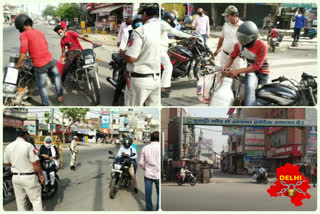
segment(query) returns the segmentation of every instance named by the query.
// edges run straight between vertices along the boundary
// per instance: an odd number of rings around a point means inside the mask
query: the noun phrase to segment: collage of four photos
[[[317,211],[317,71],[317,5],[315,1],[304,3],[286,1],[274,3],[204,2],[125,2],[100,2],[36,1],[2,1],[2,79],[2,128],[3,192],[2,203],[4,211],[238,211]]]

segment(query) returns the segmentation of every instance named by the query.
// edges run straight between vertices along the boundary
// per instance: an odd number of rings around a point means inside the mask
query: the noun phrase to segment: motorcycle
[[[72,81],[76,82],[79,86],[84,85],[82,86],[87,85],[88,89],[91,94],[89,95],[95,105],[99,105],[100,103],[100,84],[98,74],[97,61],[100,61],[99,60],[96,56],[94,49],[101,46],[102,45],[93,45],[92,49],[89,48],[87,49],[82,50],[81,54],[71,66],[71,70],[70,72],[72,77]],[[67,45],[65,46],[70,47],[73,43],[69,42],[65,44]],[[81,51],[79,50],[74,50],[77,51]]]
[[[114,93],[114,96],[112,104],[114,106],[124,106],[124,92],[126,83],[125,74],[121,73],[125,71],[125,61],[120,57],[119,53],[113,53],[112,56],[112,61],[108,64],[111,66],[112,72],[112,77],[107,77],[106,80],[116,89]]]
[[[256,180],[256,181],[258,184],[261,183],[267,184],[268,182],[268,174],[266,171],[261,177],[260,174],[257,170],[252,177],[252,179]]]
[[[5,204],[13,200],[14,200],[15,196],[14,191],[12,180],[12,176],[11,168],[7,166],[3,166],[3,203]]]
[[[116,160],[115,155],[111,152],[113,151],[108,151],[111,156],[109,156],[109,159],[113,159],[111,177],[111,181],[109,187],[109,197],[113,200],[118,190],[120,189],[129,187],[132,183],[132,179],[129,173],[129,168],[132,163],[132,161],[129,157],[125,158],[121,158],[121,159],[120,163],[117,163]]]
[[[256,102],[258,106],[315,106],[317,103],[317,83],[315,79],[318,77],[310,75],[304,72],[301,76],[301,80],[302,81],[298,82],[292,79],[291,80],[283,76],[276,79],[272,80],[272,83],[260,86],[256,89]],[[242,105],[245,95],[244,80],[244,76],[238,76],[232,79],[227,77],[227,78],[232,80],[226,84],[222,84],[222,83],[226,77],[222,77],[221,72],[216,72],[215,75],[212,87],[211,86],[210,106],[217,106],[215,105],[220,104],[228,106]],[[220,94],[224,91],[224,96],[220,96],[221,101],[216,99],[218,96],[214,94],[219,90]]]
[[[197,183],[196,182],[194,175],[193,176],[192,172],[187,172],[186,176],[185,174],[185,178],[183,181],[183,177],[178,173],[176,175],[178,179],[177,182],[178,185],[181,185],[185,183],[189,183],[192,187],[193,186]]]
[[[30,57],[28,55],[23,63],[21,68],[17,69],[15,67],[18,61],[18,57],[10,57],[8,65],[4,68],[3,87],[3,104],[7,106],[17,106],[23,105],[23,101],[28,99],[37,86],[34,74],[33,65]]]
[[[197,38],[191,41],[188,39],[183,39],[177,43],[180,43],[175,46],[171,46],[168,51],[168,55],[173,66],[173,70],[172,77],[175,78],[190,76],[191,71],[193,71],[193,74],[196,79],[199,79],[199,76],[203,76],[210,73],[214,65],[214,61],[213,54],[209,49],[209,48],[205,46],[202,36],[198,32],[194,32],[191,34]],[[162,71],[164,66],[161,66]]]
[[[301,33],[299,37],[301,38],[302,37],[306,37],[312,39],[316,37],[317,35],[317,29],[315,28],[305,28],[303,33],[302,34]]]
[[[271,45],[272,52],[275,52],[275,48],[278,47],[279,47],[280,42],[282,41],[284,36],[278,32],[276,28],[272,28],[270,32],[269,41],[270,47]]]
[[[55,160],[46,160],[42,162],[41,165],[42,170],[46,172],[48,180],[48,182],[50,185],[51,181],[50,172],[55,171],[55,177],[54,184],[52,187],[49,185],[48,186],[42,185],[41,196],[42,194],[42,199],[47,200],[53,198],[57,193],[59,189],[59,185],[60,179],[57,173],[56,165],[54,161]]]

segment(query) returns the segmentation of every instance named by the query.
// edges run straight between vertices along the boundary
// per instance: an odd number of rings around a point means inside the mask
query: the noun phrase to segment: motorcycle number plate
[[[273,41],[276,42],[279,40],[276,38],[272,38]]]
[[[16,94],[14,93],[3,93],[3,97],[16,97]]]
[[[17,84],[18,77],[18,73],[19,73],[18,69],[12,68],[9,67],[7,70],[4,81],[4,83]]]

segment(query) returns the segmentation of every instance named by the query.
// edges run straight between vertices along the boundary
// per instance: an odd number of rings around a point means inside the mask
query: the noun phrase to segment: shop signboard
[[[102,114],[101,125],[101,129],[109,129],[110,127],[110,114]]]
[[[32,120],[27,120],[25,121],[24,122],[24,128],[25,126],[28,130],[28,133],[33,136],[37,135],[36,134],[36,121]]]
[[[246,154],[248,156],[263,156],[264,155],[264,151],[247,151]]]
[[[286,155],[301,156],[301,145],[295,144],[293,145],[287,145],[282,147],[276,148],[276,152],[275,152],[276,154],[274,155],[279,156]]]
[[[245,150],[248,151],[264,151],[264,147],[262,146],[245,146]]]
[[[6,127],[4,126],[13,127],[21,127],[23,126],[23,122],[22,120],[18,120],[5,118],[3,120],[3,126]]]
[[[264,146],[264,137],[265,139],[264,131],[264,127],[246,127],[245,130],[245,145],[256,146]]]
[[[123,8],[123,18],[127,18],[128,16],[132,16],[133,10],[133,6],[131,5],[124,5]]]
[[[272,135],[271,134],[283,129],[283,127],[266,127],[266,133],[265,131],[266,135],[270,136],[268,135]]]
[[[315,126],[313,127],[309,127],[308,141],[307,144],[307,153],[315,153],[317,150],[317,127]]]
[[[244,128],[242,127],[236,127],[228,126],[224,126],[222,131],[222,135],[240,136],[242,136],[244,132]]]
[[[231,126],[262,127],[299,127],[312,126],[316,126],[316,121],[301,120],[289,119],[251,119],[245,118],[247,119],[235,118],[218,118],[198,117],[184,117],[182,122],[186,125],[199,125],[220,126]]]

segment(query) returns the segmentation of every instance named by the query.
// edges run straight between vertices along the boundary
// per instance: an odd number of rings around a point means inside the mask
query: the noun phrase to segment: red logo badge
[[[134,38],[130,39],[129,43],[129,47],[131,47],[133,44],[134,39],[132,39]]]
[[[303,205],[302,200],[305,199],[311,199],[311,195],[306,191],[310,188],[309,183],[309,179],[304,177],[299,170],[301,168],[297,165],[293,165],[289,163],[288,163],[283,167],[281,167],[277,168],[277,180],[267,191],[270,195],[272,197],[286,196],[290,197],[291,203],[292,203],[296,206],[300,206]]]

